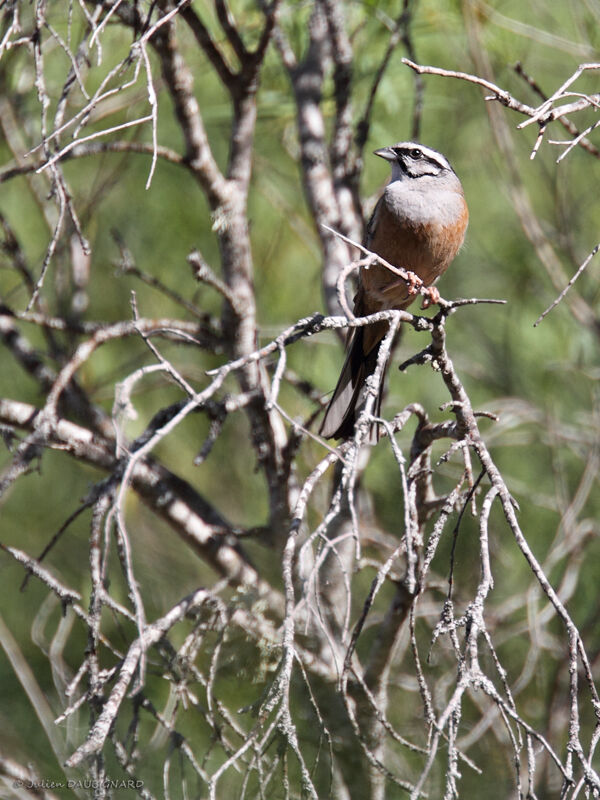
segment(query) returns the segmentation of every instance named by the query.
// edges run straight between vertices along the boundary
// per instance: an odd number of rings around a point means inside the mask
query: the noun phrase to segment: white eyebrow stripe
[[[431,160],[435,162],[445,169],[452,169],[447,159],[440,152],[419,143],[411,142],[400,142],[392,146],[394,148],[400,148],[410,150],[419,149]]]

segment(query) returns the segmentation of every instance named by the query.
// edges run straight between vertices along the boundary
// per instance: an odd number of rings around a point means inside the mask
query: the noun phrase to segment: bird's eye
[[[423,157],[423,153],[420,149],[416,148],[412,150],[412,154],[415,159],[419,159]]]

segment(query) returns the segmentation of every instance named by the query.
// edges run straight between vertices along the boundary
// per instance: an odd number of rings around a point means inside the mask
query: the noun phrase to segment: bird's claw
[[[407,270],[407,276],[406,280],[408,287],[408,296],[414,296],[418,294],[423,286],[423,281],[413,272]]]
[[[423,309],[427,309],[429,306],[438,304],[441,296],[439,290],[435,287],[431,286],[425,291],[428,292],[424,295],[423,300],[421,307]]]

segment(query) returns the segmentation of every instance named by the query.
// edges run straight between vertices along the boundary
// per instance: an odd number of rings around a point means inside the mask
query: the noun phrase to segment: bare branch
[[[600,242],[593,249],[583,262],[560,294],[553,302],[540,316],[534,323],[534,327],[537,327],[541,322],[562,300],[570,289],[586,268],[592,259],[598,252],[600,248]]]

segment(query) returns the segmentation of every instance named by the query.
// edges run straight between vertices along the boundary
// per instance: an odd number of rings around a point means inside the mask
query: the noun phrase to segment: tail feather
[[[366,399],[365,384],[368,377],[374,373],[376,367],[380,341],[365,356],[363,328],[355,329],[349,343],[347,355],[337,384],[332,397],[327,407],[319,432],[325,438],[338,438],[345,439],[353,436],[356,420]],[[383,393],[383,377],[373,413],[378,416],[381,406]],[[377,426],[373,426],[371,433],[371,441],[377,441]]]

